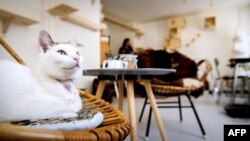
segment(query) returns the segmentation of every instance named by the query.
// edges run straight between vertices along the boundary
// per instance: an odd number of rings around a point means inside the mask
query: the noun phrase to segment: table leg
[[[105,80],[100,80],[98,86],[96,93],[96,96],[100,98],[102,98],[103,92],[104,92],[105,84]]]
[[[132,80],[128,80],[127,83],[127,90],[128,106],[129,114],[129,118],[131,122],[132,129],[131,130],[131,141],[136,141],[137,139],[137,126],[136,119],[135,106],[134,91],[134,87],[133,82]]]
[[[149,80],[144,80],[143,83],[144,81],[144,85],[147,93],[148,99],[149,97],[150,104],[152,108],[155,118],[157,122],[158,127],[160,131],[161,137],[163,141],[167,141],[167,138],[165,129],[160,116],[156,103],[156,101],[152,90],[151,85]]]
[[[247,77],[246,80],[246,82],[248,90],[248,104],[250,104],[250,77]]]
[[[232,92],[231,96],[230,103],[234,103],[235,102],[236,92],[237,82],[238,78],[237,74],[238,75],[237,73],[239,65],[240,64],[236,64],[234,70],[233,74],[234,73],[233,85],[232,88]]]
[[[122,111],[123,111],[123,104],[124,90],[124,84],[123,80],[118,80],[118,85],[119,89],[118,87],[119,91],[118,105],[118,109]]]

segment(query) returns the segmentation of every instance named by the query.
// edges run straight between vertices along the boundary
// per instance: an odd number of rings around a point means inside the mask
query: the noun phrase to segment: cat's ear
[[[47,31],[43,30],[41,30],[39,36],[39,41],[40,47],[42,47],[44,54],[48,49],[48,48],[52,46],[54,43],[54,42],[51,38]]]
[[[76,47],[77,47],[77,41],[76,36],[74,36],[70,39],[69,44]]]

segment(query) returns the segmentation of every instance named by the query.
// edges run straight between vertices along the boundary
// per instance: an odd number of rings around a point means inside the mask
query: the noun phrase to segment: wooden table
[[[123,92],[123,88],[124,82],[125,80],[127,83],[127,96],[128,102],[129,118],[131,122],[132,127],[131,134],[131,139],[132,141],[136,141],[137,139],[137,131],[136,114],[135,109],[134,90],[134,86],[133,81],[139,79],[143,81],[150,103],[151,106],[160,132],[162,140],[165,141],[167,140],[166,131],[164,127],[158,110],[153,92],[151,87],[150,80],[151,79],[153,75],[163,75],[171,73],[173,73],[176,71],[173,69],[169,69],[149,68],[140,68],[136,69],[88,69],[83,71],[83,75],[102,76],[108,76],[106,79],[101,79],[99,82],[97,90],[96,95],[97,96],[101,98],[102,97],[105,86],[106,80],[109,80],[109,76],[113,76],[113,80],[117,80],[119,85],[119,89],[120,95],[118,100],[119,104],[119,109],[122,109]]]

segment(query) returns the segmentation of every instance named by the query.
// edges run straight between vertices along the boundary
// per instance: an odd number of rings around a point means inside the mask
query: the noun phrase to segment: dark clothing
[[[118,53],[121,54],[129,54],[133,53],[133,49],[130,45],[128,48],[122,47],[120,48]]]

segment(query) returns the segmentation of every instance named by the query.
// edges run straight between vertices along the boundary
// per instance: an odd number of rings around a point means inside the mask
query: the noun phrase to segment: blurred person
[[[133,47],[131,45],[130,39],[129,38],[125,38],[123,41],[122,45],[119,50],[118,54],[132,54],[133,52]]]

